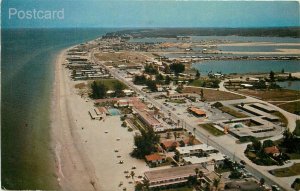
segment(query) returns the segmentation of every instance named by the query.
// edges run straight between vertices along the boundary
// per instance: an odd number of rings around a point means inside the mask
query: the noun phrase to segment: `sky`
[[[175,0],[115,0],[111,1],[87,0],[3,0],[1,8],[1,22],[2,28],[64,28],[75,27],[79,28],[88,27],[118,28],[125,27],[131,28],[136,27],[226,27],[230,28],[245,27],[273,27],[300,26],[299,19],[299,1],[209,1],[195,0],[191,1]],[[33,18],[33,9],[41,12],[40,16],[44,16],[47,11],[51,13],[51,19],[44,19],[46,18],[36,19],[22,18],[27,10]],[[57,18],[52,11],[63,11],[63,17]]]

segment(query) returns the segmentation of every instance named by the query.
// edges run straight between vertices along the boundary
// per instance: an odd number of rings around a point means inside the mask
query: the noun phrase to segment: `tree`
[[[285,71],[283,67],[281,71],[282,74],[286,72]]]
[[[271,82],[275,81],[275,73],[272,71],[271,70],[269,75],[270,81],[273,81]]]
[[[199,168],[197,168],[193,169],[195,170],[196,177],[197,177],[199,172]]]
[[[163,74],[156,74],[155,79],[156,82],[160,84],[161,84],[164,79],[165,78],[161,75]]]
[[[188,183],[189,187],[195,186],[197,182],[197,178],[194,176],[189,176],[187,180],[187,185]]]
[[[91,97],[95,99],[101,99],[105,97],[106,95],[107,88],[104,84],[100,83],[96,83],[94,80],[91,85],[92,92]]]
[[[122,83],[118,82],[117,81],[114,85],[115,96],[117,97],[121,97],[124,96],[124,92],[123,91],[124,89],[124,85]]]
[[[196,79],[198,79],[200,78],[200,73],[197,69],[196,73],[196,77],[195,75]]]
[[[145,76],[146,75],[139,75],[141,76],[137,75],[136,75],[133,80],[133,83],[137,85],[141,85],[145,84],[147,80]]]
[[[260,151],[262,147],[262,145],[260,141],[254,138],[252,141],[252,145],[255,151]]]
[[[155,132],[151,129],[150,129],[147,131],[143,129],[140,130],[141,134],[136,134],[134,137],[134,144],[136,147],[131,154],[132,154],[132,156],[139,158],[144,158],[145,155],[149,155],[150,154],[156,150],[155,146],[159,141],[159,136],[155,134]]]
[[[167,75],[165,80],[165,84],[169,85],[171,81],[171,79],[169,75]]]
[[[214,178],[213,181],[213,186],[214,186],[217,191],[220,183],[220,179],[216,178]]]
[[[180,75],[178,74],[181,73],[185,71],[185,65],[180,63],[174,63],[170,65],[171,72],[172,70],[175,74],[176,76]]]
[[[265,183],[265,180],[266,179],[262,178],[260,180],[260,184],[262,187]]]
[[[176,141],[177,136],[177,132],[175,130],[173,133],[175,141]]]
[[[274,146],[274,142],[271,140],[266,140],[262,142],[264,143],[263,144],[262,148],[270,147]]]
[[[132,178],[133,179],[135,175],[135,172],[133,171],[131,171],[130,175]]]
[[[158,74],[158,72],[157,68],[156,68],[151,64],[146,64],[144,68],[145,73],[152,75]]]
[[[151,80],[147,80],[146,83],[147,87],[151,90],[150,91],[155,92],[159,91],[157,89],[157,85],[155,81]]]
[[[202,88],[200,90],[200,95],[202,102],[204,99],[204,92]]]

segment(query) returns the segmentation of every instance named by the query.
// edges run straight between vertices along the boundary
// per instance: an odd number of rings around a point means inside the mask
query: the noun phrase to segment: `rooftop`
[[[165,157],[162,156],[157,153],[153,153],[155,154],[146,155],[145,157],[147,161],[155,161],[164,159]]]
[[[194,150],[199,150],[206,151],[215,150],[215,148],[206,144],[197,144],[199,145],[194,145],[183,147],[177,147],[176,149],[180,154],[189,153]]]
[[[221,161],[225,159],[225,156],[223,154],[219,153],[213,153],[211,154],[207,157],[195,157],[197,156],[184,157],[183,160],[192,164],[198,164],[214,161]]]
[[[265,153],[270,154],[275,154],[280,153],[280,152],[277,146],[271,146],[273,147],[268,147],[264,148]]]
[[[187,177],[191,175],[195,175],[195,169],[197,168],[204,173],[208,173],[208,170],[202,167],[202,165],[196,164],[194,165],[190,165],[178,167],[173,167],[171,168],[158,170],[148,171],[144,173],[146,178],[151,182],[162,181],[166,180],[175,179],[179,177]]]

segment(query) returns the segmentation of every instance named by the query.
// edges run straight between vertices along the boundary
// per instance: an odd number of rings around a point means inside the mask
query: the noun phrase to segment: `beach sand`
[[[55,75],[54,94],[52,114],[52,133],[53,147],[55,148],[57,173],[59,184],[62,190],[86,190],[84,191],[93,190],[110,191],[121,190],[125,187],[129,190],[134,190],[134,183],[129,183],[138,180],[137,176],[142,175],[148,168],[144,161],[131,158],[129,154],[133,148],[133,136],[135,132],[128,132],[126,128],[121,127],[120,116],[107,116],[104,121],[92,120],[87,112],[93,108],[93,102],[89,100],[80,97],[74,87],[76,83],[70,79],[70,71],[64,67],[65,55],[65,50],[59,54],[56,60]],[[124,171],[135,172],[134,180],[131,178],[126,178]],[[121,160],[125,162],[122,164],[117,164]],[[122,180],[123,186],[118,186]],[[133,165],[137,168],[132,170]],[[114,152],[117,148],[118,152]],[[120,154],[120,158],[116,157]]]

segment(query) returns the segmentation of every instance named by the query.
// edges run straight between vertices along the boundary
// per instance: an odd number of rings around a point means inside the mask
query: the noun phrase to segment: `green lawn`
[[[102,79],[100,80],[96,80],[96,83],[101,83],[105,85],[109,90],[114,90],[114,88],[115,84],[119,84],[118,83],[122,85],[125,90],[127,87],[126,85],[118,80],[114,79]]]
[[[213,125],[212,123],[209,123],[205,124],[201,124],[200,127],[201,127],[210,133],[215,136],[219,136],[224,135],[224,132],[219,130],[220,129],[216,129]]]
[[[293,133],[297,136],[300,136],[300,120],[297,120],[296,123],[296,127]]]
[[[218,109],[233,116],[234,117],[239,118],[243,118],[250,117],[242,113],[228,107],[224,106],[221,107],[218,108]]]
[[[292,167],[282,168],[270,171],[270,173],[274,175],[274,176],[281,177],[286,177],[300,175],[300,163],[297,163],[291,166]]]
[[[279,107],[291,113],[295,113],[294,114],[298,113],[298,116],[299,114],[298,112],[300,111],[300,101],[296,101],[294,102],[289,102],[284,104],[280,104],[280,106],[278,103],[278,107]]]

